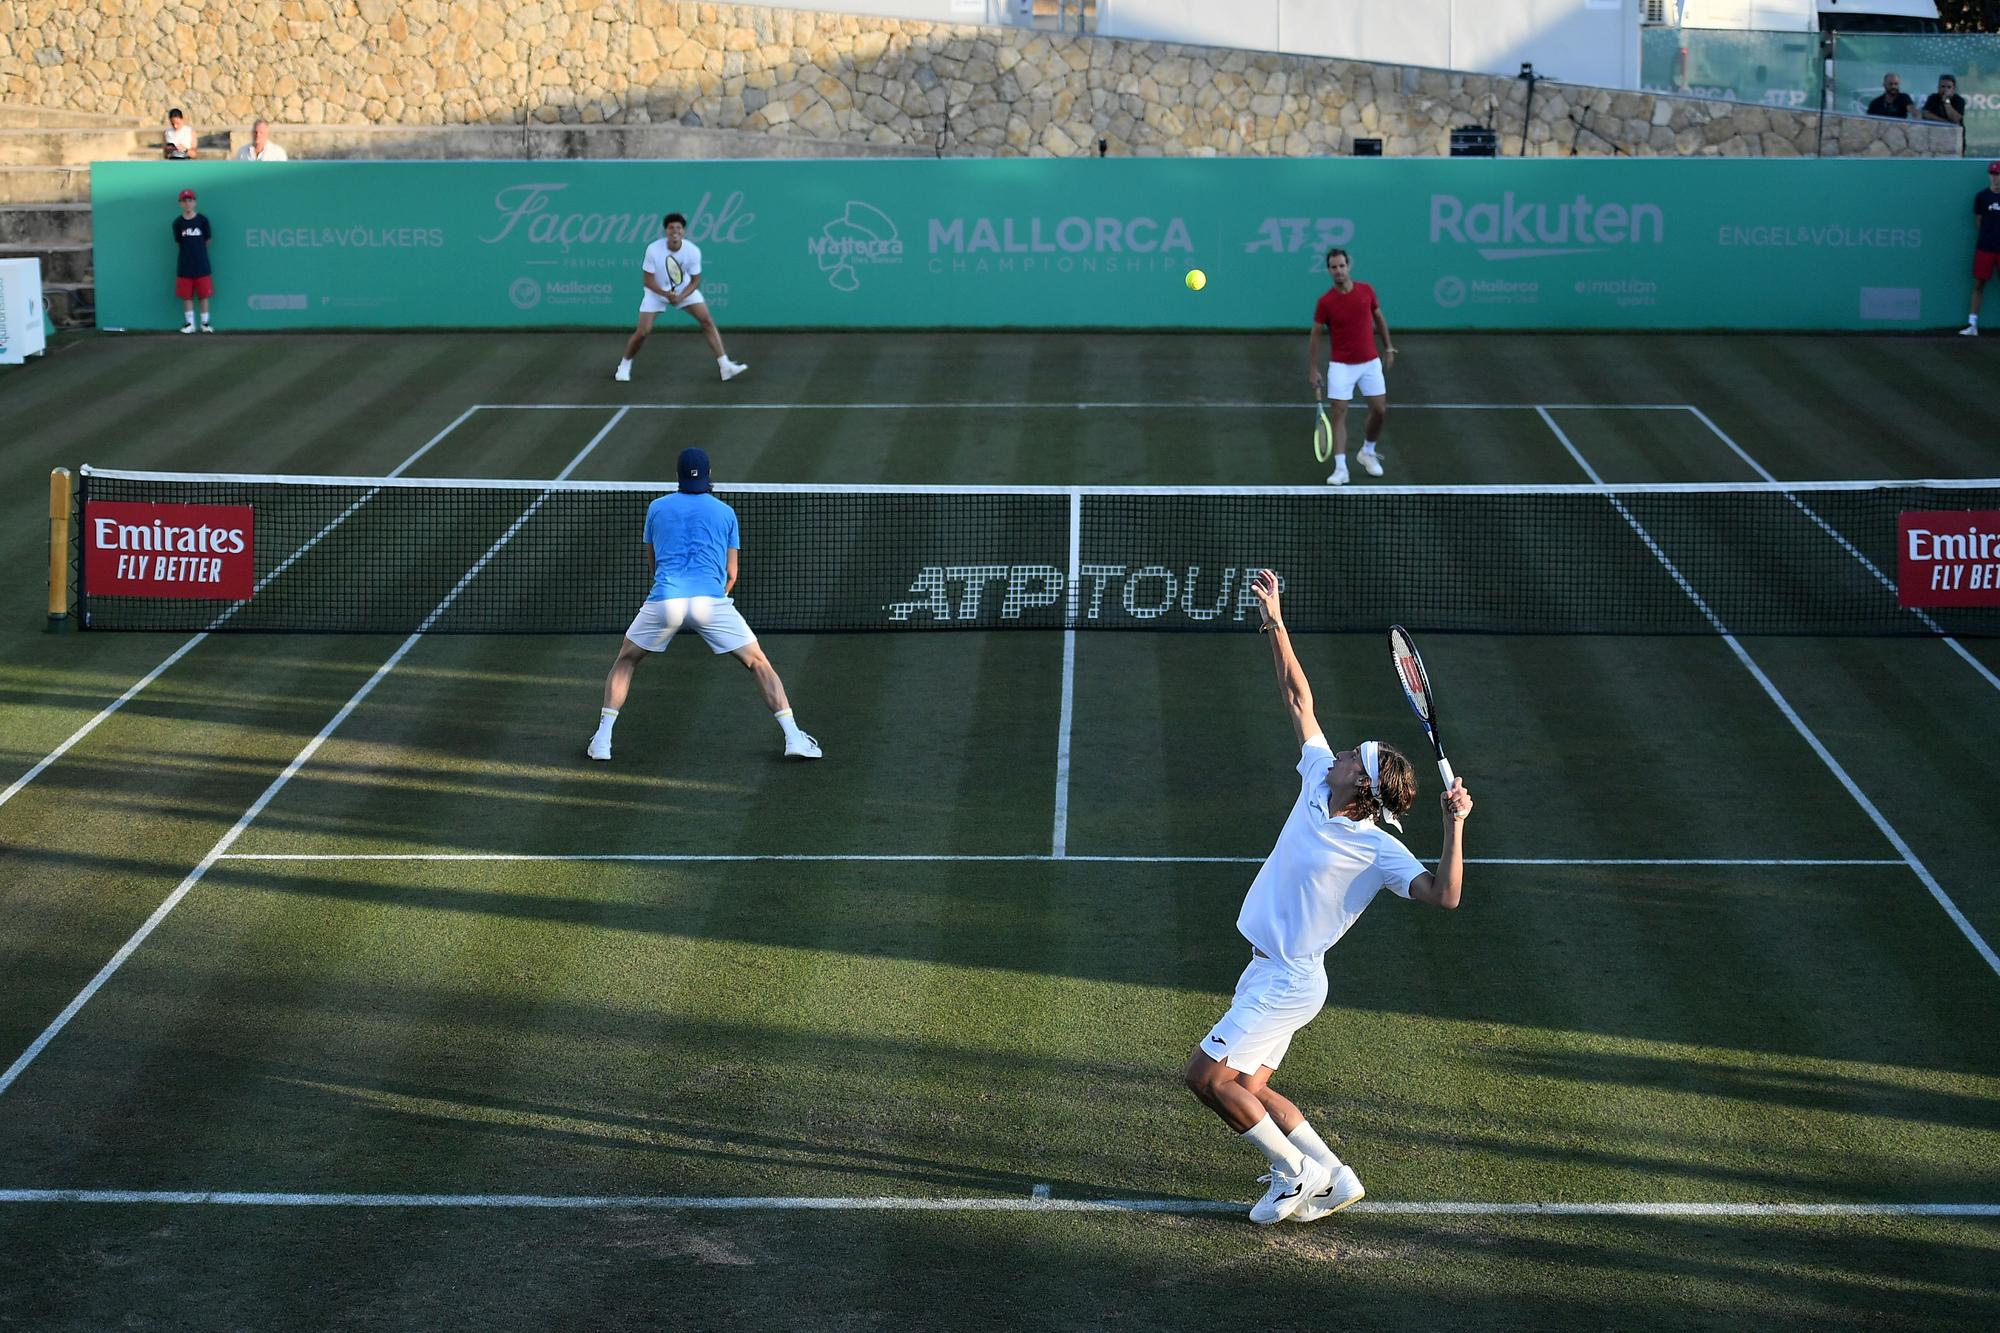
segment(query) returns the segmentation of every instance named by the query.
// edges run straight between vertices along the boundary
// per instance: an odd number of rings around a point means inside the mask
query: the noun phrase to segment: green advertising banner
[[[1088,159],[805,161],[102,163],[92,169],[99,324],[166,330],[181,321],[173,289],[178,190],[191,185],[214,228],[215,319],[228,331],[309,328],[630,326],[641,298],[640,263],[667,210],[682,211],[704,256],[703,288],[722,327],[1026,327],[1305,328],[1324,281],[1324,250],[1346,246],[1396,328],[1712,328],[1889,329],[1949,325],[1963,315],[1983,163],[1910,160],[1620,159]],[[1199,294],[1181,281],[1196,266],[1210,278]]]

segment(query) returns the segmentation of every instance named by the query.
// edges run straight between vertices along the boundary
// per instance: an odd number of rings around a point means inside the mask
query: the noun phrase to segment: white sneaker
[[[588,758],[599,761],[608,761],[611,757],[611,743],[608,737],[593,735],[587,745],[586,753]]]
[[[1978,336],[1979,330],[1977,324],[1969,324],[1959,331],[1959,336],[1974,337]]]
[[[816,739],[805,733],[800,732],[793,736],[788,736],[784,750],[785,757],[812,760],[822,758],[821,748]]]
[[[1377,454],[1371,450],[1362,450],[1357,456],[1358,463],[1362,470],[1372,477],[1379,477],[1383,475],[1383,466]]]
[[[1332,1176],[1328,1185],[1318,1192],[1305,1197],[1292,1214],[1290,1220],[1301,1222],[1310,1222],[1343,1210],[1360,1201],[1366,1194],[1357,1174],[1344,1163]]]
[[[1266,1194],[1249,1212],[1252,1223],[1267,1225],[1290,1217],[1307,1198],[1325,1189],[1331,1178],[1328,1168],[1314,1159],[1306,1156],[1296,1176],[1277,1169],[1258,1179],[1271,1182]]]
[[[192,320],[188,320],[179,331],[182,334],[194,334],[196,331],[196,325]]]
[[[1336,486],[1349,484],[1349,473],[1346,463],[1343,458],[1337,465],[1334,471],[1326,479],[1327,484]]]
[[[743,373],[749,368],[746,363],[737,363],[733,361],[725,361],[720,368],[721,379],[726,382]]]
[[[631,368],[629,364],[621,364],[614,370],[614,380],[618,382],[631,382]]]

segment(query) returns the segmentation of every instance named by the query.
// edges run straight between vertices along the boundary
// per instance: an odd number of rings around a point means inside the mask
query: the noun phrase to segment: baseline
[[[1047,1185],[1036,1185],[1029,1196],[574,1196],[523,1194],[376,1194],[86,1189],[0,1189],[0,1204],[230,1206],[235,1207],[708,1211],[857,1211],[1241,1214],[1246,1206],[1236,1201],[1167,1199],[1064,1199],[1052,1197]],[[1623,1201],[1569,1202],[1385,1201],[1370,1199],[1353,1206],[1354,1214],[1600,1217],[2000,1217],[2000,1203],[1736,1202]]]
[[[1262,864],[1265,856],[1066,854],[1059,851],[1052,854],[734,853],[281,853],[230,852],[218,859],[265,862],[554,862],[723,863],[787,862],[1031,863],[1075,862],[1129,864]],[[1905,866],[1901,858],[1551,858],[1467,857],[1466,864],[1496,866],[1767,867]]]
[[[885,402],[701,403],[669,402],[624,404],[629,411],[749,411],[986,410],[1001,408],[1028,410],[1096,410],[1195,409],[1295,411],[1295,405],[1259,400],[1160,400],[1131,401],[1013,401],[943,400],[922,402]],[[1397,401],[1396,410],[1502,411],[1585,410],[1690,411],[1690,404],[1664,403],[1418,403]],[[487,410],[543,411],[602,410],[620,405],[611,403],[489,403],[476,405]]]

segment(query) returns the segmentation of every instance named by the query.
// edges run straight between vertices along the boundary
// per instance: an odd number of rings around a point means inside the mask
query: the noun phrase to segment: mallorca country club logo
[[[1433,288],[1434,301],[1438,306],[1449,309],[1457,307],[1463,303],[1466,297],[1466,287],[1464,281],[1456,276],[1448,275],[1438,279]]]
[[[865,202],[849,200],[842,215],[827,222],[819,236],[808,238],[808,248],[832,287],[843,292],[853,292],[861,285],[857,267],[863,265],[898,265],[902,262],[904,246],[894,222],[881,210]]]
[[[525,311],[533,309],[541,303],[542,291],[540,282],[535,278],[524,276],[515,279],[510,285],[508,294],[512,303],[517,309]]]

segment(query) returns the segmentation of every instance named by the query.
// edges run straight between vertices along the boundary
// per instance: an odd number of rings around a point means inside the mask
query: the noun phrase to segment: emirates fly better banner
[[[1964,314],[1983,161],[1702,159],[1072,159],[829,161],[96,163],[92,177],[100,326],[177,328],[172,221],[180,188],[193,186],[212,225],[216,323],[225,331],[286,328],[630,326],[641,296],[640,262],[668,210],[684,213],[705,260],[702,288],[722,327],[1131,327],[1307,329],[1329,246],[1351,249],[1356,276],[1375,285],[1392,328],[1725,328],[1902,329],[1955,325]],[[1180,280],[1194,266],[1208,271],[1207,289],[1193,294]]]
[[[91,501],[84,506],[84,585],[92,597],[121,596],[202,599],[249,599],[254,589],[254,515],[252,507],[110,502]]]

